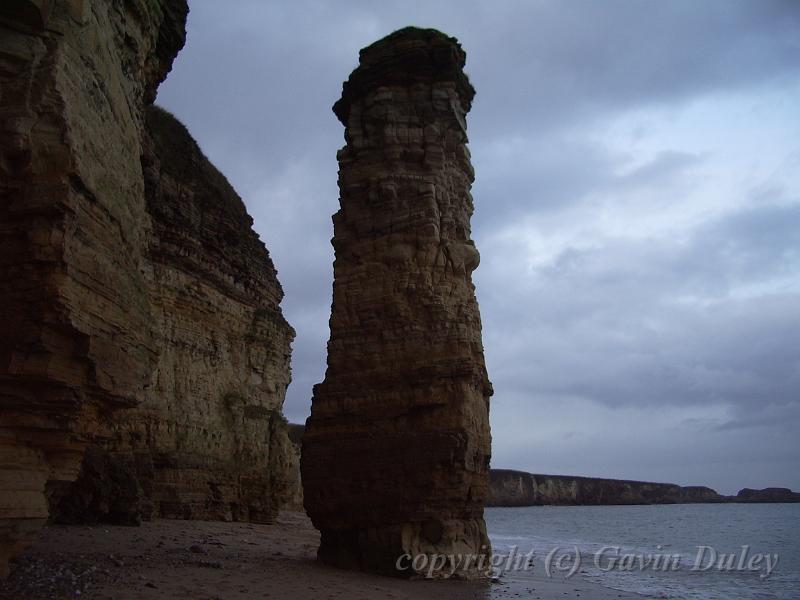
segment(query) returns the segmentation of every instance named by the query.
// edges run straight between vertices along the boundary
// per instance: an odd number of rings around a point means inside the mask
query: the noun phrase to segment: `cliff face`
[[[95,438],[107,434],[105,417],[110,411],[140,403],[159,352],[153,336],[151,309],[144,296],[144,240],[149,233],[140,160],[142,144],[142,108],[152,97],[184,41],[185,0],[84,2],[80,0],[49,2],[10,0],[0,7],[0,241],[0,336],[3,340],[0,359],[0,566],[47,518],[46,483],[75,479],[85,447]]]
[[[281,411],[290,376],[290,345],[295,335],[278,306],[284,295],[267,250],[255,232],[243,202],[220,172],[207,160],[184,127],[168,113],[151,106],[146,115],[146,141],[142,159],[147,207],[153,223],[153,236],[148,246],[147,285],[160,354],[140,407],[119,413],[110,450],[153,465],[154,476],[147,495],[154,505],[154,515],[167,517],[267,521],[274,517],[285,489],[289,465],[294,458]]]
[[[350,76],[333,110],[345,126],[346,146],[338,152],[341,209],[334,215],[334,284],[327,372],[323,383],[315,386],[312,409],[303,438],[301,463],[306,510],[321,533],[320,559],[335,566],[396,573],[396,560],[404,553],[479,553],[489,548],[482,513],[488,490],[490,443],[488,412],[491,389],[484,364],[480,319],[471,277],[479,259],[470,235],[472,169],[467,148],[465,117],[475,93],[462,70],[466,58],[457,41],[433,30],[405,28],[360,51],[360,65]]]
[[[727,499],[710,488],[699,486],[683,487],[673,484],[582,477],[542,475],[510,470],[491,469],[489,506],[583,505],[667,504],[672,503],[722,502]]]
[[[100,459],[119,486],[88,477],[56,495],[54,519],[63,523],[102,520],[134,523],[141,517],[270,521],[282,502],[292,497],[293,474],[297,472],[297,457],[287,437],[287,425],[281,411],[290,376],[290,345],[295,333],[284,319],[279,305],[283,293],[267,251],[255,232],[242,201],[221,173],[208,161],[183,125],[163,109],[147,108],[142,164],[151,234],[147,241],[144,276],[158,357],[139,406],[117,413],[112,422],[112,438],[102,445],[109,457]],[[97,470],[98,457],[88,456],[86,468]],[[141,488],[132,502],[131,481]],[[97,511],[106,505],[107,515]]]
[[[288,357],[292,332],[277,307],[282,294],[266,251],[256,237],[242,203],[180,125],[156,110],[145,111],[185,39],[186,0],[53,0],[4,0],[0,7],[0,306],[0,410],[0,570],[48,516],[47,496],[55,507],[70,498],[89,511],[130,515],[139,510],[168,516],[268,519],[281,499],[285,464],[291,457],[280,410],[289,376]],[[102,490],[72,487],[88,445],[96,445],[86,462],[83,482],[105,481]]]

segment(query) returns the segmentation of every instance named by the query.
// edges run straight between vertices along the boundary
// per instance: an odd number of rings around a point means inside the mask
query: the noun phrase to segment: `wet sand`
[[[282,513],[275,524],[267,525],[215,522],[159,520],[136,527],[94,526],[53,526],[45,529],[34,546],[17,559],[13,574],[0,585],[0,597],[4,600],[49,600],[63,598],[85,598],[108,600],[176,598],[206,600],[273,598],[364,600],[387,598],[398,600],[485,600],[523,598],[542,600],[588,599],[595,600],[641,600],[641,596],[607,589],[578,579],[564,581],[527,574],[523,577],[504,576],[498,583],[454,581],[405,580],[334,569],[314,561],[319,536],[303,513]]]

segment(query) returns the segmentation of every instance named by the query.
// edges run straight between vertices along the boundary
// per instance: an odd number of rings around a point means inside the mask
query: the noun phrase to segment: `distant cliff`
[[[532,474],[519,471],[493,469],[490,475],[490,493],[489,506],[577,505],[668,504],[675,503],[710,502],[722,502],[726,499],[711,488],[699,486],[682,487],[675,484],[553,475]]]
[[[794,492],[787,488],[780,488],[773,487],[760,490],[745,488],[739,491],[731,500],[735,502],[750,503],[795,503],[800,502],[800,493]]]
[[[571,476],[534,474],[513,470],[493,469],[490,474],[490,494],[488,506],[588,505],[674,504],[680,503],[767,502],[800,502],[800,494],[785,488],[767,488],[763,490],[742,489],[736,496],[725,496],[706,486],[681,486],[674,484]]]

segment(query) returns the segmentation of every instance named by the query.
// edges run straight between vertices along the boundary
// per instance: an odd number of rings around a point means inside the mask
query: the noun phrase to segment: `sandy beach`
[[[567,581],[526,576],[524,580],[506,576],[497,583],[452,581],[405,580],[339,570],[324,566],[314,559],[319,535],[304,514],[285,512],[271,525],[239,523],[163,520],[144,523],[141,527],[93,526],[55,526],[46,528],[32,547],[17,559],[14,572],[0,587],[0,599],[29,600],[72,598],[107,600],[177,598],[208,600],[263,598],[332,599],[392,599],[481,600],[511,598],[624,600],[642,597],[601,587],[575,579]]]

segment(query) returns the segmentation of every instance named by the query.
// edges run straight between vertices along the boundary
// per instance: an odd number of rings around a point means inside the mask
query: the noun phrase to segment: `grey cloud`
[[[332,277],[331,214],[338,208],[335,152],[343,144],[343,131],[330,109],[364,45],[408,23],[436,27],[458,37],[468,53],[467,69],[478,91],[469,124],[476,173],[474,233],[483,261],[476,275],[490,375],[497,391],[493,406],[495,465],[534,470],[706,483],[728,489],[737,485],[790,484],[800,451],[785,432],[786,424],[797,425],[799,291],[784,283],[799,280],[797,185],[765,179],[757,197],[742,189],[741,207],[716,213],[677,236],[656,232],[650,238],[616,237],[591,223],[605,203],[624,226],[625,207],[654,214],[718,173],[708,166],[719,158],[665,141],[647,158],[609,145],[588,131],[632,111],[685,107],[701,99],[793,89],[800,81],[800,14],[794,1],[554,2],[277,2],[192,0],[188,42],[158,99],[184,121],[205,151],[244,198],[277,267],[286,293],[283,310],[297,331],[286,414],[296,422],[308,415],[312,386],[324,376]],[[529,230],[553,255],[549,262],[532,262],[528,240],[508,231],[513,226]],[[773,436],[774,445],[748,456],[740,446],[757,446],[754,432]],[[676,418],[674,428],[650,429],[655,409]],[[700,410],[683,425],[675,415]],[[742,465],[759,477],[742,482]]]
[[[667,184],[677,175],[681,174],[702,162],[702,157],[689,152],[671,150],[662,151],[650,161],[617,178],[616,183],[617,188],[623,188],[627,191],[635,191],[641,186],[649,187]]]
[[[482,295],[489,351],[499,353],[493,372],[531,392],[571,393],[612,405],[629,403],[760,402],[768,398],[776,402],[798,401],[800,350],[795,338],[800,330],[800,293],[767,293],[751,298],[730,298],[738,283],[755,281],[767,284],[772,278],[793,275],[800,280],[800,263],[796,259],[800,241],[800,204],[748,209],[697,228],[688,243],[677,245],[670,240],[610,240],[600,247],[565,250],[550,264],[520,277],[513,288],[484,273],[486,287],[503,293]]]
[[[604,113],[686,100],[698,95],[765,83],[798,71],[800,64],[795,34],[800,24],[799,12],[790,2],[702,2],[639,3],[617,2],[526,3],[505,4],[507,9],[480,31],[465,31],[464,41],[471,52],[468,65],[479,92],[473,117],[473,142],[502,133],[524,130],[540,135],[554,127],[578,127]]]

